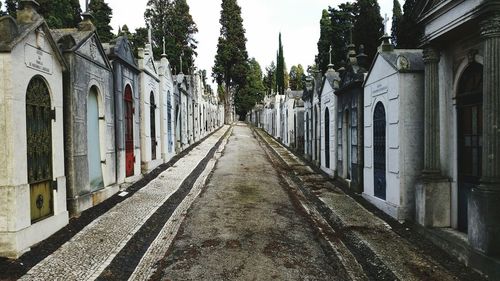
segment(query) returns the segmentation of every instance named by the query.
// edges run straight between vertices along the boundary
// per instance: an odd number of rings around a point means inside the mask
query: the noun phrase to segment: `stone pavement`
[[[282,179],[278,170],[269,159],[262,146],[246,125],[240,124],[235,127],[227,145],[210,178],[205,189],[189,210],[176,238],[154,274],[151,280],[346,280],[350,279],[338,257],[330,255],[324,248],[316,228],[311,224],[308,216],[297,208],[286,184]]]
[[[111,262],[133,235],[140,229],[143,224],[178,188],[222,137],[230,127],[226,126],[216,132],[195,148],[187,155],[179,160],[175,165],[165,171],[156,179],[127,199],[91,223],[55,252],[36,265],[24,276],[19,280],[92,280],[98,277],[101,273]]]
[[[369,279],[375,280],[484,280],[481,276],[449,257],[444,257],[444,261],[438,261],[431,251],[427,251],[418,245],[411,243],[394,231],[390,225],[380,218],[369,211],[340,189],[321,173],[315,171],[306,163],[262,130],[255,129],[256,133],[264,140],[273,151],[277,160],[274,165],[284,164],[291,172],[285,178],[290,187],[311,204],[310,208],[316,209],[333,230],[338,238],[346,245],[362,267]]]

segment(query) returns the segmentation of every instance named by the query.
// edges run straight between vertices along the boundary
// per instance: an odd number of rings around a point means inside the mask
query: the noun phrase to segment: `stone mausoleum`
[[[0,68],[3,72],[0,76],[0,129],[2,137],[0,141],[0,158],[3,162],[0,166],[0,256],[17,258],[35,244],[49,237],[68,223],[68,214],[66,206],[66,182],[64,164],[63,107],[63,73],[67,67],[45,21],[37,12],[38,5],[35,1],[25,0],[20,2],[20,8],[17,12],[17,19],[7,16],[0,18]]]

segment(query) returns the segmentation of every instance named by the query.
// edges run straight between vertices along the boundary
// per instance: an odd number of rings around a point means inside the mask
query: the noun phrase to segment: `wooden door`
[[[134,112],[132,92],[130,86],[127,86],[125,89],[124,101],[125,125],[125,145],[126,155],[125,159],[126,163],[126,177],[134,176],[134,165],[135,161],[134,150],[134,117],[133,119]]]
[[[468,224],[467,220],[468,212],[467,204],[471,189],[477,186],[480,180],[482,168],[482,137],[483,133],[482,126],[482,119],[483,115],[482,110],[482,76],[483,69],[481,65],[477,63],[472,63],[464,72],[460,80],[457,96],[458,137],[457,141],[458,147],[458,152],[457,156],[458,164],[458,231],[467,232]]]
[[[30,186],[30,210],[32,223],[39,221],[52,215],[53,213],[53,193],[52,156],[52,121],[55,115],[51,108],[51,100],[48,88],[44,80],[39,77],[35,77],[29,83],[26,96],[26,114],[27,160],[27,166],[28,182]]]

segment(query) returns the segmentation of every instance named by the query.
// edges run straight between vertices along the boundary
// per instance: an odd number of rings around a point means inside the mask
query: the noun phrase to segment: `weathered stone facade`
[[[66,206],[66,182],[64,166],[63,103],[63,74],[67,66],[43,18],[36,12],[37,4],[30,1],[21,1],[21,10],[17,10],[17,21],[8,15],[0,18],[0,105],[0,131],[3,136],[0,140],[0,158],[2,162],[0,169],[0,256],[16,258],[26,251],[33,245],[45,239],[63,227],[68,223],[68,214]]]
[[[116,180],[115,124],[114,99],[112,87],[113,77],[111,66],[103,49],[89,15],[85,14],[84,20],[77,29],[64,29],[51,31],[68,64],[68,70],[64,78],[64,95],[65,159],[67,186],[68,209],[71,215],[75,215],[107,199],[118,191]]]

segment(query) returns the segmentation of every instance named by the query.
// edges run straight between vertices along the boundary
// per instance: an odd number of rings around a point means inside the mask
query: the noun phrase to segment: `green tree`
[[[283,51],[283,49],[281,37],[281,33],[279,33],[279,46],[277,56],[276,78],[277,88],[277,92],[279,95],[283,95],[286,89],[286,69]]]
[[[195,40],[194,36],[198,31],[196,24],[191,16],[189,6],[185,0],[148,0],[148,8],[145,13],[145,19],[148,26],[151,26],[152,30],[153,49],[155,57],[158,59],[163,51],[163,40],[165,39],[166,54],[172,66],[176,69],[181,70],[180,62],[182,57],[182,70],[187,71],[193,67],[198,42]]]
[[[297,65],[299,66],[292,66],[290,72],[289,76],[290,78],[290,89],[295,91],[296,90],[302,90],[303,88],[302,84],[302,80],[304,76],[304,70],[301,64]]]
[[[94,18],[93,23],[100,38],[102,42],[108,42],[116,36],[111,32],[112,28],[110,24],[112,16],[112,10],[107,3],[103,0],[91,0],[89,4],[89,9],[91,13]]]
[[[243,20],[241,16],[241,9],[236,0],[222,0],[220,24],[221,24],[220,35],[218,40],[217,51],[215,58],[214,66],[212,70],[212,74],[218,85],[224,85],[226,94],[224,99],[225,111],[225,124],[231,122],[231,102],[232,98],[231,93],[239,94],[239,90],[243,89],[246,85],[247,79],[248,63],[247,65],[248,54],[246,48],[246,41],[245,30],[243,26]]]
[[[267,95],[269,96],[273,94],[273,93],[276,89],[276,66],[274,62],[274,61],[267,67],[266,68],[266,74],[264,75],[263,82],[265,89]]]
[[[257,102],[262,101],[264,96],[265,88],[263,84],[263,77],[262,70],[259,64],[255,59],[256,58],[251,58],[248,63],[248,69],[247,82],[243,89],[239,93],[235,98],[236,113],[240,116],[240,120],[245,120],[247,113],[254,107]]]
[[[322,12],[322,16],[320,22],[320,36],[319,40],[317,44],[318,52],[319,66],[322,73],[324,73],[327,71],[329,62],[330,55],[330,48],[334,42],[332,37],[334,32],[333,30],[332,21],[330,15],[325,8]]]
[[[420,40],[423,34],[422,26],[418,25],[416,15],[412,12],[417,2],[416,0],[406,0],[403,6],[403,16],[402,16],[398,26],[397,41],[397,48],[419,48]]]
[[[398,40],[399,28],[402,16],[402,13],[401,6],[398,0],[394,0],[393,5],[392,27],[391,30],[392,44],[397,45],[398,44]]]
[[[148,41],[148,29],[143,27],[141,27],[136,29],[134,33],[131,34],[130,41],[131,44],[134,52],[134,54],[137,58],[139,48],[144,48],[145,45]]]
[[[6,13],[15,18],[16,17],[17,5],[17,0],[5,0],[6,12]]]
[[[333,42],[332,51],[332,62],[335,66],[339,66],[345,61],[347,50],[347,45],[351,42],[352,38],[352,27],[355,20],[359,12],[359,8],[356,2],[351,3],[344,3],[339,5],[338,9],[330,7],[329,11],[332,24],[332,31],[331,42]]]
[[[78,0],[38,0],[39,6],[38,13],[42,15],[45,19],[50,28],[58,29],[63,28],[71,28],[76,27],[81,20],[81,9],[80,4]]]
[[[0,1],[0,16],[4,16],[5,14],[5,13],[2,9],[2,4],[3,6],[2,1]]]
[[[359,14],[356,16],[353,31],[353,40],[356,46],[363,44],[365,47],[365,52],[367,55],[369,64],[370,64],[375,55],[380,44],[380,39],[383,34],[383,19],[380,14],[380,8],[377,0],[359,0],[357,1],[359,8]]]

